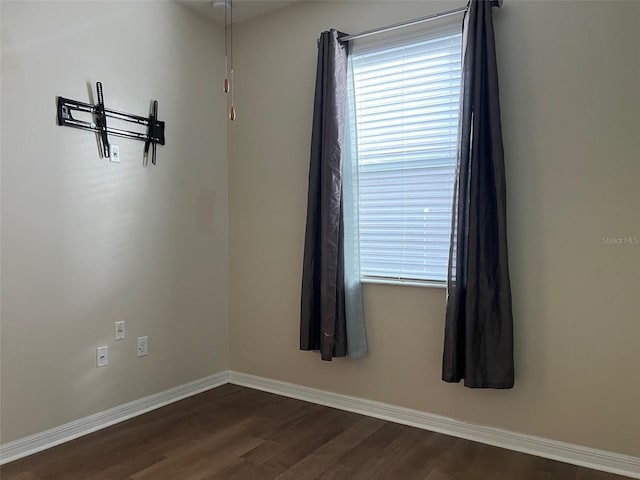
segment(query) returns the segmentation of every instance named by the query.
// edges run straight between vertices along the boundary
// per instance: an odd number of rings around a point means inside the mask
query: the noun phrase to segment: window
[[[461,22],[390,40],[370,42],[356,41],[350,46],[350,89],[349,114],[351,154],[357,160],[358,228],[361,274],[363,279],[387,279],[444,282],[447,276],[458,134],[461,63]]]

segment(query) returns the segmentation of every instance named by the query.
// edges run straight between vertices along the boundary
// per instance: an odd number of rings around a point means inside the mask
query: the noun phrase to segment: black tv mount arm
[[[108,135],[112,135],[139,140],[145,142],[144,155],[145,162],[148,158],[149,147],[152,146],[152,164],[156,166],[156,144],[165,145],[165,122],[157,120],[158,110],[158,101],[154,99],[150,115],[146,117],[125,113],[105,108],[103,91],[101,82],[97,82],[98,103],[94,105],[57,96],[57,117],[59,126],[67,126],[92,131],[99,134],[105,158],[110,158],[110,147]],[[112,118],[141,125],[148,127],[146,133],[138,132],[107,126],[107,118]],[[73,118],[72,111],[86,112],[93,115],[93,122],[84,121]]]

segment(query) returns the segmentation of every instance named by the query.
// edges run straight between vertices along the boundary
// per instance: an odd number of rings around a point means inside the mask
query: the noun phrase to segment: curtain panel
[[[448,281],[442,377],[445,382],[464,382],[465,386],[473,388],[512,388],[514,383],[512,302],[508,262],[506,212],[506,184],[500,113],[498,79],[492,14],[492,1],[470,0],[464,22],[462,88],[457,175],[454,198]]]
[[[335,30],[322,33],[318,43],[318,55],[309,176],[309,182],[301,300],[300,350],[320,350],[323,361],[347,355],[344,283],[344,237],[341,164],[344,136],[347,60],[346,47],[339,42],[339,33]]]

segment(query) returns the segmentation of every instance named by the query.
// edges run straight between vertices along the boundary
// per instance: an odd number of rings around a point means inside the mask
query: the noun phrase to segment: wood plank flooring
[[[107,480],[159,480],[166,479],[189,480],[288,480],[335,479],[362,480],[386,479],[399,480],[617,480],[625,478],[468,441],[233,385],[225,385],[111,427],[0,467],[0,479],[5,480]]]

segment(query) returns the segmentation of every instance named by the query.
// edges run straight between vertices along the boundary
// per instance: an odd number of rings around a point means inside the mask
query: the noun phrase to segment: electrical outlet
[[[111,162],[116,163],[120,163],[120,159],[119,146],[111,144],[110,147],[110,156],[109,158]]]
[[[116,341],[125,339],[125,321],[117,321],[116,323],[115,321],[114,334],[114,338]]]
[[[145,356],[148,354],[148,336],[144,336],[142,337],[138,337],[137,340],[137,355],[138,357]]]
[[[96,366],[98,367],[107,366],[108,364],[108,347],[106,346],[102,346],[97,348],[96,353]]]

